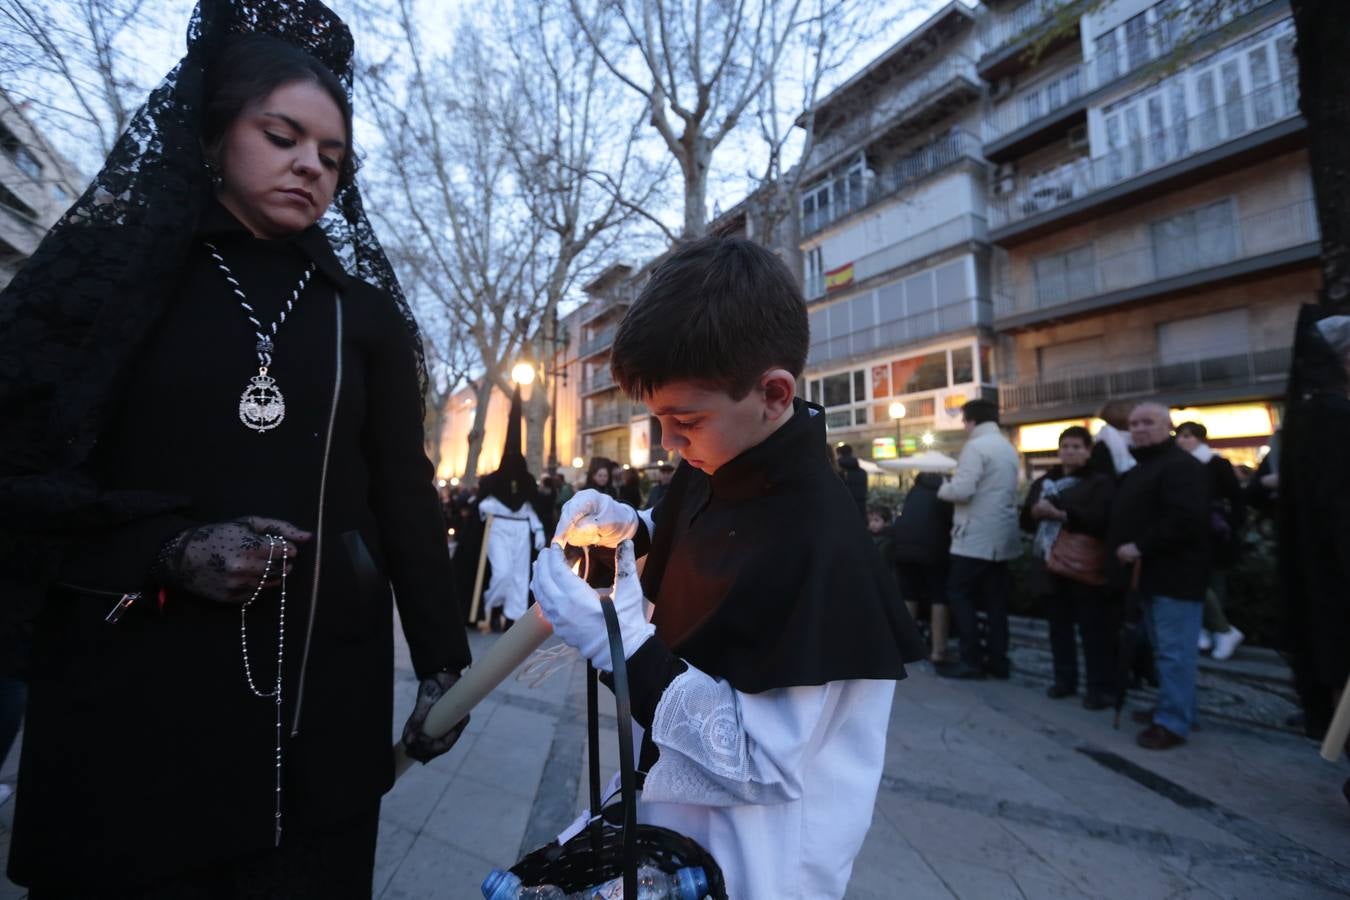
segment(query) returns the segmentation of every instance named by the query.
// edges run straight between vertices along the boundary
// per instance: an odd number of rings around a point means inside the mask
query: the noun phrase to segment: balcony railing
[[[987,227],[984,218],[971,214],[964,214],[855,260],[855,280],[860,282],[882,273],[895,269],[967,241],[987,241]],[[808,275],[804,287],[806,299],[813,300],[825,295],[824,277]]]
[[[579,324],[584,325],[599,318],[610,311],[630,305],[635,299],[638,291],[635,285],[625,284],[613,288],[587,302],[582,308],[579,318]]]
[[[801,235],[806,237],[847,216],[895,194],[916,183],[945,169],[963,159],[983,162],[979,152],[980,144],[976,136],[964,131],[956,130],[919,148],[885,168],[880,175],[862,184],[861,188],[847,192],[847,196],[841,196],[838,187],[844,179],[835,180],[835,201],[802,216]]]
[[[882,95],[861,105],[852,118],[839,128],[821,136],[811,154],[813,159],[826,162],[850,146],[866,140],[874,134],[901,124],[924,111],[926,105],[925,101],[953,82],[962,79],[970,84],[972,90],[979,91],[980,82],[973,61],[961,54],[952,54],[945,57],[931,68],[890,95]]]
[[[591,414],[583,418],[583,427],[592,428],[616,425],[627,423],[632,417],[634,412],[634,404],[626,403],[619,403],[595,409]]]
[[[618,326],[611,326],[596,334],[590,339],[582,343],[580,351],[580,356],[587,356],[608,348],[613,342]]]
[[[1157,361],[1104,363],[1102,368],[1115,369],[1058,377],[1005,381],[999,385],[999,401],[1002,412],[1011,412],[1073,406],[1083,407],[1094,406],[1106,400],[1120,398],[1165,396],[1192,391],[1252,386],[1268,382],[1277,383],[1288,374],[1292,351],[1286,347],[1226,356],[1200,358],[1185,362],[1163,363]]]
[[[1095,89],[1088,66],[1076,64],[1047,81],[1017,93],[990,111],[983,121],[983,137],[986,143],[991,143],[1031,123],[1049,116]]]
[[[836,360],[841,360],[869,354],[888,348],[914,343],[940,335],[970,328],[990,322],[990,303],[980,300],[967,300],[925,312],[888,321],[845,335],[816,342],[809,348],[808,361],[813,366]]]
[[[1011,133],[1040,120],[1049,118],[1057,111],[1076,100],[1167,57],[1174,50],[1159,32],[1153,32],[1149,39],[1128,53],[1111,52],[1100,54],[1088,62],[1076,64],[1055,76],[1018,92],[992,109],[983,122],[982,134],[986,143],[992,143]],[[1172,24],[1170,31],[1183,32],[1185,41],[1192,41],[1228,25],[1229,17],[1221,13],[1197,23],[1191,28],[1179,23]],[[1275,0],[1247,0],[1251,8],[1267,5]]]
[[[1044,259],[1032,263],[1033,270],[1002,284],[996,274],[995,315],[1000,318],[1060,306],[1098,295],[1133,288],[1318,241],[1319,231],[1313,200],[1309,199],[1207,227],[1169,227],[1167,223],[1179,221],[1180,216],[1143,224],[1137,228],[1134,247],[1099,258],[1095,252],[1102,244],[1091,245],[1093,251],[1075,250],[1083,262],[1059,267]],[[1113,246],[1119,246],[1120,231]]]
[[[583,380],[582,385],[582,392],[588,394],[614,388],[616,384],[612,373],[607,367],[594,373],[589,379]]]
[[[1193,117],[1175,126],[1159,128],[1112,149],[1102,156],[1080,158],[1054,171],[1029,180],[1011,194],[991,199],[990,207],[990,227],[998,228],[1050,210],[1200,153],[1298,115],[1298,94],[1295,79],[1291,78],[1274,83]]]
[[[1003,48],[1052,20],[1059,8],[1067,5],[1075,0],[1029,0],[1006,13],[988,12],[978,20],[977,32],[982,54],[988,54]]]

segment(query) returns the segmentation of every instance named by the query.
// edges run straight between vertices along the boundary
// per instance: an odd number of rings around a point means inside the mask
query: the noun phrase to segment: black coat
[[[840,469],[840,476],[844,482],[859,511],[865,514],[868,494],[868,481],[866,473],[862,470],[858,459],[852,455],[841,455],[836,459]]]
[[[1052,504],[1068,514],[1062,528],[1066,531],[1104,539],[1108,529],[1111,505],[1116,491],[1116,481],[1113,469],[1110,475],[1104,474],[1090,463],[1077,473],[1079,481],[1071,487],[1049,499]],[[1065,476],[1062,466],[1056,466],[1033,482],[1020,510],[1019,523],[1024,532],[1035,535],[1041,522],[1032,516],[1031,510],[1041,498],[1046,480],[1058,480]],[[1033,554],[1030,563],[1032,590],[1039,595],[1055,593],[1054,576],[1046,570],[1044,560]]]
[[[1106,534],[1108,549],[1108,572],[1117,586],[1129,584],[1129,572],[1116,561],[1115,550],[1126,543],[1136,543],[1142,555],[1140,586],[1143,593],[1199,602],[1204,598],[1210,569],[1208,479],[1203,465],[1169,439],[1163,443],[1131,450],[1138,464],[1122,477],[1112,507]]]
[[[286,603],[283,826],[291,834],[367,814],[392,783],[392,583],[418,675],[467,666],[470,657],[453,596],[443,522],[422,442],[422,406],[408,331],[389,297],[345,276],[317,227],[290,242],[256,241],[220,210],[205,227],[266,322],[310,256],[320,270],[278,333],[272,374],[286,397],[286,421],[263,435],[247,430],[236,417],[239,393],[256,370],[253,329],[200,245],[186,259],[176,296],[124,375],[124,405],[103,428],[90,475],[107,489],[139,489],[182,497],[178,510],[84,536],[60,570],[60,581],[80,588],[54,590],[38,619],[10,866],[14,881],[64,887],[138,885],[274,845],[274,705],[249,693],[244,682],[238,609],[170,588],[160,603],[149,573],[162,543],[186,527],[252,514],[285,519],[316,534],[297,556]],[[247,616],[254,678],[268,690],[275,672],[278,597],[269,590]],[[146,594],[115,626],[102,621],[113,601],[88,589]],[[363,543],[374,566],[361,566]]]
[[[1212,561],[1217,566],[1228,567],[1236,563],[1241,553],[1243,533],[1247,523],[1247,504],[1246,497],[1230,462],[1223,457],[1215,454],[1204,464],[1209,480],[1209,491],[1211,510],[1211,543]],[[1217,527],[1219,520],[1223,523],[1221,527]]]
[[[862,678],[898,679],[904,677],[904,662],[922,658],[926,649],[853,504],[828,462],[823,411],[797,400],[793,417],[764,441],[708,475],[682,461],[673,478],[668,495],[655,514],[655,532],[641,582],[655,606],[656,637],[676,655],[743,692]]]
[[[939,499],[937,492],[943,482],[942,476],[935,473],[919,473],[911,490],[906,495],[900,513],[893,522],[893,552],[898,565],[944,565],[947,561],[950,543],[953,509],[952,504]]]

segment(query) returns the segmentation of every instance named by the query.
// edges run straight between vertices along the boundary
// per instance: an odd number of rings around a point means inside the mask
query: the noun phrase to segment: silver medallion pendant
[[[240,421],[249,429],[259,432],[265,432],[275,428],[285,419],[285,400],[274,379],[268,376],[266,367],[260,367],[258,375],[252,377],[249,384],[241,395],[238,409]]]

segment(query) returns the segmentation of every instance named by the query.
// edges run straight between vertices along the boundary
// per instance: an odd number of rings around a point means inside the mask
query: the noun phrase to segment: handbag
[[[712,855],[695,841],[668,828],[636,823],[637,792],[630,699],[625,660],[616,614],[610,601],[602,600],[602,606],[609,635],[619,745],[621,798],[618,808],[602,809],[600,774],[598,695],[598,674],[592,665],[587,665],[587,688],[590,800],[593,817],[581,831],[560,844],[556,839],[528,854],[510,869],[526,885],[554,884],[570,894],[621,876],[624,880],[624,897],[637,898],[636,874],[639,865],[651,865],[669,874],[688,866],[702,867],[708,883],[707,898],[727,900],[723,875]],[[608,820],[615,811],[621,823]]]
[[[1105,570],[1106,550],[1104,541],[1092,536],[1061,529],[1055,539],[1046,558],[1046,568],[1051,573],[1089,586],[1102,586],[1106,584]]]

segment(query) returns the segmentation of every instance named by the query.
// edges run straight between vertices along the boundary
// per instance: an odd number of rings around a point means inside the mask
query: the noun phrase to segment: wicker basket
[[[649,864],[669,873],[686,866],[702,867],[709,885],[708,898],[727,900],[723,875],[713,856],[696,842],[669,829],[636,823],[636,786],[630,701],[624,656],[616,614],[610,601],[602,601],[610,641],[620,758],[621,803],[594,817],[587,827],[561,845],[556,840],[529,853],[510,869],[526,885],[553,884],[570,893],[623,876],[625,897],[636,897],[636,873],[639,865]],[[599,756],[598,679],[596,670],[588,664],[587,680],[590,799],[592,812],[601,809]]]

